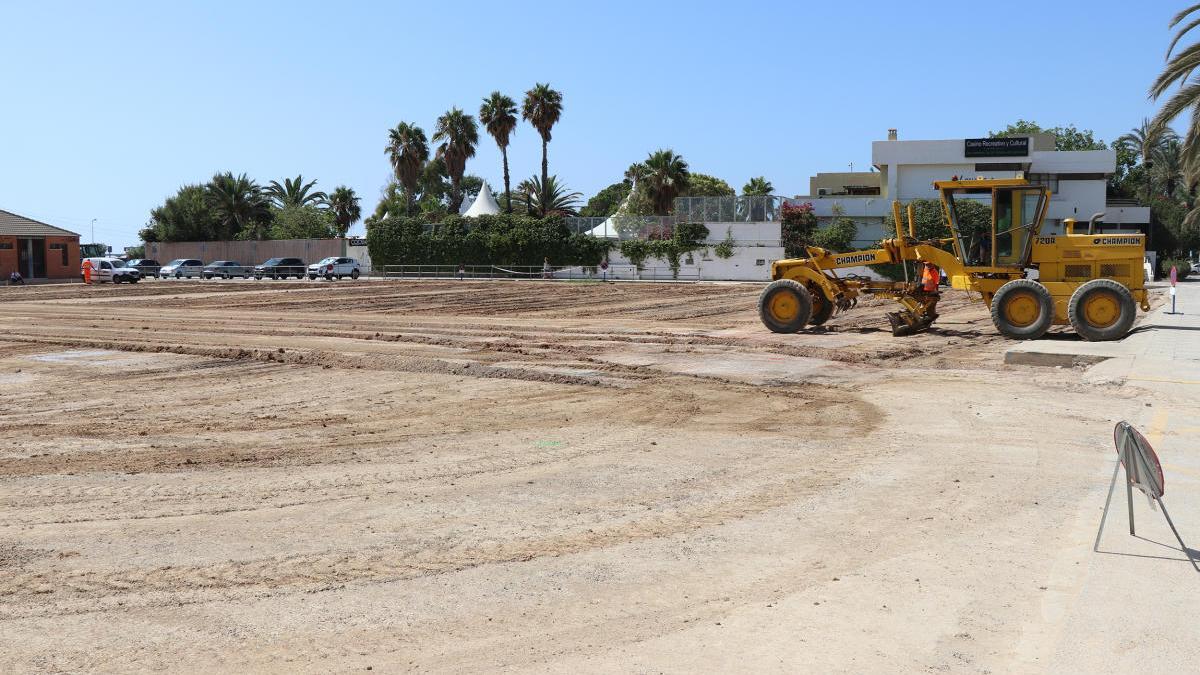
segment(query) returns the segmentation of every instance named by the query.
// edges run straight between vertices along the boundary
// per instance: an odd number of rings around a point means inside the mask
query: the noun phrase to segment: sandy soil
[[[933,331],[892,339],[882,313],[891,305],[867,303],[818,331],[783,337],[766,332],[753,314],[760,284],[429,283],[165,282],[119,287],[43,286],[0,293],[0,670],[377,671],[572,670],[702,671],[1039,670],[1053,652],[1052,573],[1061,536],[1093,513],[1079,509],[1111,452],[1095,432],[1149,401],[1145,393],[1126,387],[1084,386],[1078,371],[1002,366],[1003,347],[982,307],[950,294]]]

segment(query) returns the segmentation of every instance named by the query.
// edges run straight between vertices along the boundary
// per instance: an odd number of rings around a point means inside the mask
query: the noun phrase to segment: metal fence
[[[569,217],[565,219],[568,227],[573,233],[589,235],[602,238],[629,239],[663,238],[670,237],[675,225],[679,223],[742,223],[775,222],[780,220],[783,205],[788,200],[777,196],[736,196],[732,197],[682,197],[675,200],[674,214],[669,216],[614,215],[607,217]]]
[[[776,196],[734,196],[730,197],[684,197],[676,198],[674,206],[674,217],[680,222],[770,222],[779,221],[784,198]]]
[[[547,273],[542,266],[449,265],[385,265],[372,268],[371,276],[394,279],[534,279],[575,280],[664,280],[697,281],[701,278],[699,270],[681,267],[677,272],[666,266],[636,268],[632,265],[612,265],[606,271],[598,267],[572,266],[553,268]]]
[[[613,238],[621,240],[655,238],[670,238],[677,223],[689,221],[673,216],[649,216],[616,215],[608,217],[568,217],[564,220],[572,233],[585,234],[601,238]]]

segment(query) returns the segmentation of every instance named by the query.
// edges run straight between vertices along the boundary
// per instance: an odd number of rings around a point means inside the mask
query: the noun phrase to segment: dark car
[[[205,279],[211,279],[217,277],[225,279],[229,279],[235,276],[240,276],[244,278],[249,278],[250,274],[250,269],[236,261],[224,260],[219,260],[211,263],[204,267],[202,271],[202,277]]]
[[[148,277],[158,277],[161,266],[157,260],[149,259],[131,259],[126,263],[126,267],[134,268],[138,270],[143,278]]]
[[[304,261],[298,258],[272,258],[254,267],[254,275],[256,279],[261,279],[265,276],[274,279],[285,279],[290,276],[294,276],[298,279],[302,279],[306,275],[307,267]]]

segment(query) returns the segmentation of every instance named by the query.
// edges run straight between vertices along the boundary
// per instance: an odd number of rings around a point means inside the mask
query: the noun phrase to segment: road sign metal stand
[[[1195,569],[1200,573],[1200,568],[1191,550],[1185,545],[1168,512],[1165,505],[1160,497],[1152,497],[1161,510],[1184,555]],[[1116,463],[1107,496],[1093,549],[1094,552],[1099,552],[1100,541],[1109,510],[1118,475],[1123,465],[1119,459]],[[1136,536],[1133,506],[1133,485],[1126,474],[1126,486],[1129,528],[1130,536]]]

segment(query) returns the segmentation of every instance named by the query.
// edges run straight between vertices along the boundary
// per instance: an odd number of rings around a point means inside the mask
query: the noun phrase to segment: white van
[[[141,274],[138,269],[126,266],[124,260],[113,257],[93,257],[83,259],[92,263],[92,282],[135,283],[140,280]],[[81,278],[83,278],[83,264],[81,260]]]

